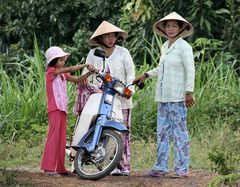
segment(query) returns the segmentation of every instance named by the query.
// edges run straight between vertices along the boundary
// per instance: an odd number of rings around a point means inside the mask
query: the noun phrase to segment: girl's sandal
[[[60,173],[60,175],[65,176],[73,176],[77,175],[72,172],[68,171],[67,171],[63,173]]]
[[[56,172],[46,171],[45,170],[44,175],[47,176],[59,177],[62,176],[58,173]]]

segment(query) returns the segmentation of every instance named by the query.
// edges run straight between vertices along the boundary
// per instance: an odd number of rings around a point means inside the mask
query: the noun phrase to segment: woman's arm
[[[186,72],[186,90],[184,91],[189,92],[194,92],[194,85],[195,73],[194,60],[192,47],[190,45],[186,45],[188,46],[185,46],[183,51],[182,52],[182,57],[184,68]]]

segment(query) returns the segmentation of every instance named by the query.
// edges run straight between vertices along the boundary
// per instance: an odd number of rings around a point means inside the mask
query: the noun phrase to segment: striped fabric
[[[122,159],[117,167],[121,171],[128,172],[126,173],[130,174],[131,167],[130,166],[130,133],[122,133],[121,135],[124,145],[124,147]],[[131,109],[123,109],[122,111],[123,115],[123,119],[125,127],[130,131],[131,119]]]
[[[91,94],[96,93],[101,93],[102,91],[102,90],[95,86],[91,84],[82,85],[78,84],[77,83],[76,92],[76,99],[75,104],[73,110],[74,114],[78,115],[78,117],[81,113],[87,101],[91,95]]]

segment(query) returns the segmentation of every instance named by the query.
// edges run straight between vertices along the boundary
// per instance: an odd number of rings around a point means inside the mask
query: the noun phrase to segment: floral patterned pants
[[[130,133],[123,133],[121,134],[124,146],[123,154],[122,159],[120,162],[119,166],[117,168],[121,170],[121,171],[125,171],[130,172]],[[123,119],[125,126],[128,130],[130,130],[131,118],[131,109],[123,109],[122,111],[123,115]]]
[[[186,121],[187,113],[187,109],[184,102],[169,102],[165,103],[158,103],[157,126],[157,158],[155,166],[154,165],[153,170],[158,170],[169,174],[169,165],[170,145],[170,141],[173,140],[174,150],[174,171],[177,173],[187,173],[188,171],[190,156],[190,150],[189,139]]]

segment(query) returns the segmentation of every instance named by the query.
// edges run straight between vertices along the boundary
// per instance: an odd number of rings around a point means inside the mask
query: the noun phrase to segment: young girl
[[[66,142],[66,136],[67,114],[67,107],[68,101],[67,94],[66,81],[77,83],[82,81],[86,79],[96,69],[91,65],[87,64],[77,65],[71,67],[63,68],[66,60],[70,54],[65,52],[60,48],[56,46],[52,46],[45,52],[47,70],[46,75],[47,106],[48,116],[48,133],[43,154],[41,169],[44,170],[45,174],[52,176],[58,176],[61,174],[70,174],[66,169],[64,165],[65,150]],[[72,76],[68,73],[76,71],[85,67],[90,71],[85,74],[79,77]]]
[[[195,102],[193,96],[195,71],[193,53],[192,47],[182,38],[189,36],[193,33],[193,28],[191,24],[175,12],[173,12],[160,20],[154,24],[154,31],[159,35],[167,38],[167,41],[162,45],[160,62],[158,67],[145,73],[141,76],[135,79],[134,82],[143,82],[146,78],[150,78],[158,76],[158,80],[156,86],[156,94],[155,99],[158,103],[157,120],[157,157],[155,166],[151,170],[146,173],[153,177],[161,177],[169,173],[170,140],[173,140],[174,150],[174,173],[173,177],[186,177],[189,171],[190,147],[187,126],[187,107],[193,106]]]
[[[103,63],[101,58],[94,55],[94,52],[96,48],[104,51],[106,56],[105,64],[105,71],[111,74],[112,76],[117,78],[122,81],[125,85],[129,85],[134,80],[135,76],[135,70],[132,58],[129,52],[126,48],[116,45],[118,41],[125,39],[127,37],[127,33],[114,25],[106,21],[103,21],[96,30],[91,37],[89,41],[91,46],[95,46],[89,53],[87,57],[86,63],[94,65],[98,70],[102,71],[103,67]],[[122,136],[124,144],[124,150],[123,157],[118,167],[111,173],[114,175],[130,175],[130,134],[123,134]],[[121,97],[116,96],[121,101],[122,107],[122,111],[125,125],[129,130],[130,128],[132,102],[132,98],[128,99]],[[88,83],[91,83],[97,87],[101,87],[101,83],[96,80],[96,75],[92,74],[88,79]],[[79,92],[77,100],[75,100],[79,103],[74,105],[78,107],[74,109],[76,110],[82,109],[81,105],[85,105],[79,101],[84,97],[80,94],[84,92]],[[86,91],[90,93],[99,91],[95,89]],[[82,84],[78,84],[78,90],[84,90],[81,88]],[[134,92],[133,87],[129,88]],[[82,72],[85,73],[86,69]]]

